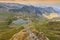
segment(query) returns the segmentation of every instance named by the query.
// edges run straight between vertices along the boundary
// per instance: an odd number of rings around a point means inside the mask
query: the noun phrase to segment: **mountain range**
[[[43,17],[48,18],[48,19],[55,18],[55,17],[60,17],[60,9],[59,8],[56,8],[51,6],[48,7],[45,6],[45,7],[44,6],[43,7],[39,6],[39,7],[33,5],[27,5],[27,4],[18,4],[18,3],[0,3],[0,12],[3,12],[3,10],[6,11],[7,10],[7,12],[14,12],[14,13],[17,12],[17,13],[22,12],[22,13],[36,14],[37,16],[41,16],[42,15]],[[51,15],[54,16],[54,17],[51,17]],[[2,9],[4,9],[2,10]],[[51,17],[51,18],[50,18]]]

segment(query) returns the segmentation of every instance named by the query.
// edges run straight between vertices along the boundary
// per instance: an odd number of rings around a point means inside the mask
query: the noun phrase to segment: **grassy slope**
[[[45,23],[42,25],[40,25],[36,23],[34,23],[34,28],[38,30],[39,31],[44,32],[49,39],[52,40],[60,40],[60,26],[59,28],[60,25],[56,25],[58,24],[54,22],[55,24],[50,23],[53,25],[47,26],[49,24]]]
[[[33,22],[29,24],[33,27],[31,28],[34,29],[34,28],[38,30],[40,32],[44,32],[50,40],[60,40],[60,27],[56,27],[58,26],[56,24],[58,23],[56,23],[51,26],[52,25],[47,26],[47,21],[39,20],[41,19],[35,20],[33,19],[35,18],[32,18]],[[0,22],[0,40],[8,40],[16,33],[23,29],[23,27],[20,27],[16,29],[17,28],[10,28],[7,24],[7,22]],[[5,16],[10,18],[12,17],[9,17],[13,15],[9,14],[1,14],[0,16]],[[17,27],[20,26],[19,24]],[[57,30],[54,29],[58,28],[57,29]],[[17,25],[12,25],[15,26]],[[6,20],[5,19],[5,21],[6,21]],[[42,23],[42,24],[41,25],[41,23]],[[51,22],[51,24],[52,24],[52,23]],[[59,26],[60,26],[60,25],[59,24]],[[59,30],[58,31],[58,29],[59,29]],[[10,15],[10,16],[9,16],[9,15]]]

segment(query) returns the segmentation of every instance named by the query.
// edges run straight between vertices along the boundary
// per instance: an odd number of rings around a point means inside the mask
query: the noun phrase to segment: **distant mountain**
[[[57,11],[56,12],[60,14],[60,9],[59,8],[55,8],[55,7],[53,8]]]
[[[0,3],[0,6],[4,6],[3,7],[12,9],[17,8],[21,8],[21,7],[26,5],[22,4],[24,5],[21,4],[13,3]]]
[[[52,7],[40,7],[42,6],[38,7],[37,7],[33,5],[27,5],[14,3],[0,3],[0,12],[2,7],[3,10],[6,9],[5,11],[8,10],[8,12],[15,12],[13,13],[17,12],[18,14],[18,12],[31,14],[36,14],[38,16],[43,17],[43,13],[44,14],[48,16],[52,13],[56,13],[57,15],[60,14],[60,9]],[[46,18],[46,17],[45,16],[45,18]]]

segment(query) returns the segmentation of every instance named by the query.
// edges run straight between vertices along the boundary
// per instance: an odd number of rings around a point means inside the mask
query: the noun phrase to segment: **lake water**
[[[28,23],[28,20],[19,19],[12,22],[12,23],[16,24],[20,24],[20,25]]]

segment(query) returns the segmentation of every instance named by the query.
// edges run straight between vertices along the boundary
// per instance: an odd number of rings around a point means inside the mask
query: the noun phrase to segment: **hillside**
[[[60,18],[60,9],[58,8],[57,8],[50,6],[46,7],[48,6],[42,6],[41,8],[40,4],[38,8],[38,6],[30,5],[21,4],[15,3],[0,3],[0,15],[2,13],[11,13],[22,14],[26,15],[24,14],[29,15],[34,15],[39,17],[45,20],[45,19],[51,19],[55,18],[55,16],[59,18]],[[3,11],[4,11],[5,12],[3,12]],[[54,13],[55,13],[55,14],[54,15]],[[51,18],[49,18],[49,17],[50,17]]]
[[[44,33],[36,31],[37,30],[32,30],[32,33],[34,34],[31,34],[25,30],[22,30],[18,33],[14,34],[14,36],[9,40],[49,40]],[[35,37],[36,35],[36,39]],[[30,35],[31,35],[31,36],[30,37]],[[35,36],[34,37],[34,35],[35,35]]]
[[[27,33],[26,36],[28,36],[29,33],[31,32],[32,34],[34,34],[34,37],[37,36],[38,39],[40,39],[41,38],[41,39],[44,39],[46,36],[49,40],[60,40],[60,21],[59,20],[60,20],[60,9],[58,8],[55,9],[55,7],[49,6],[48,7],[47,6],[41,6],[40,4],[39,7],[38,6],[34,6],[34,5],[25,5],[25,4],[18,4],[18,3],[0,3],[0,40],[10,40],[10,39],[13,40],[13,39],[15,40],[14,38],[16,38],[17,37],[17,39],[20,39],[21,38],[23,40],[24,38],[21,37],[24,37],[24,34]],[[30,29],[30,32],[27,32],[24,30],[25,28],[29,28]],[[28,38],[26,37],[26,39],[28,39],[29,40],[30,37]],[[39,38],[38,38],[38,35],[40,35]],[[29,24],[29,26],[25,24]],[[44,36],[42,38],[40,36]],[[40,33],[37,35],[37,33]],[[33,29],[35,29],[35,31]],[[40,34],[42,32],[42,34]],[[22,35],[20,36],[20,34]],[[16,34],[16,33],[18,33]],[[14,36],[14,35],[16,35]],[[43,14],[44,14],[44,15]],[[25,32],[24,31],[25,31]],[[34,32],[33,31],[34,31]],[[33,35],[32,35],[33,36]],[[45,35],[45,36],[44,35]]]
[[[43,14],[43,16],[49,19],[51,19],[59,17],[59,15],[55,13],[50,13],[50,15],[47,15]]]

